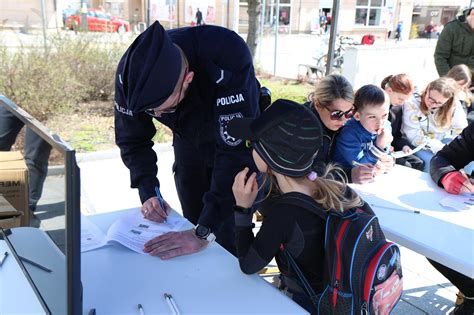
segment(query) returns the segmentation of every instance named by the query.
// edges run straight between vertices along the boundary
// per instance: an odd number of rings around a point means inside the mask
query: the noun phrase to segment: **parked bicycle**
[[[326,71],[327,57],[327,53],[324,53],[312,58],[316,61],[315,64],[299,64],[298,75],[298,79],[303,82],[307,82],[312,84],[326,75]],[[344,36],[338,36],[337,41],[336,48],[334,52],[334,56],[332,73],[341,73],[344,60],[343,55],[347,46],[350,46],[360,44],[356,40],[350,37]],[[327,47],[322,51],[327,51]]]
[[[360,44],[356,40],[350,37],[344,36],[337,37],[338,43],[336,43],[336,47],[334,51],[333,60],[333,66],[332,73],[341,73],[344,62],[344,54],[347,47],[356,45]],[[317,68],[321,68],[324,69],[324,74],[326,69],[328,54],[326,53],[320,57],[317,61]]]

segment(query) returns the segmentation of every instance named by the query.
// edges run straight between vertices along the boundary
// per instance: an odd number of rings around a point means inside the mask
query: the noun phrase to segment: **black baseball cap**
[[[319,149],[322,145],[323,140],[322,135],[322,127],[320,121],[310,109],[304,106],[289,100],[280,99],[273,102],[258,118],[235,118],[228,123],[227,130],[230,135],[235,138],[251,141],[253,147],[270,168],[281,174],[292,177],[301,177],[309,173],[312,169],[311,167]]]
[[[157,21],[139,35],[125,53],[120,62],[117,71],[116,86],[119,90],[116,100],[120,106],[125,108],[134,113],[140,112],[159,106],[167,100],[173,92],[178,82],[181,73],[182,61],[181,53],[179,49],[172,41],[169,36],[160,23]]]

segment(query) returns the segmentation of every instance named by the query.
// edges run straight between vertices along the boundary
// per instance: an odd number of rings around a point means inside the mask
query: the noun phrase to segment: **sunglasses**
[[[346,119],[350,119],[354,114],[355,110],[354,107],[346,111],[336,110],[332,111],[328,108],[320,103],[318,99],[318,104],[325,109],[330,112],[330,119],[335,121],[339,120],[343,117]]]
[[[145,110],[146,111],[144,112],[153,117],[158,118],[163,114],[170,114],[176,112],[181,96],[184,83],[186,76],[188,73],[188,67],[186,67],[185,70],[184,74],[183,79],[180,86],[179,92],[175,101],[173,105],[165,109],[159,109],[159,107],[151,109]]]

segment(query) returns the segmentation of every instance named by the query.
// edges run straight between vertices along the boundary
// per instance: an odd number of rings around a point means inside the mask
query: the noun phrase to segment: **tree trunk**
[[[258,39],[259,23],[259,17],[261,12],[260,8],[261,6],[259,0],[248,0],[248,11],[247,11],[249,19],[248,26],[248,33],[246,42],[249,48],[251,54],[254,59],[257,46]]]

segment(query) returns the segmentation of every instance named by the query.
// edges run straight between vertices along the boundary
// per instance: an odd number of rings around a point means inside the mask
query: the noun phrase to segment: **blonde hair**
[[[297,183],[312,187],[312,198],[318,203],[327,211],[331,209],[341,212],[353,208],[361,206],[363,203],[361,199],[357,194],[353,193],[349,195],[346,192],[348,188],[347,183],[347,178],[342,169],[330,163],[329,163],[322,174],[318,174],[318,177],[313,181],[311,181],[305,176],[297,178],[291,178],[297,182]],[[274,189],[280,191],[276,180],[272,173],[270,167],[264,175],[264,182],[263,187],[268,180],[269,184],[269,190],[265,198],[269,197]]]
[[[435,120],[440,127],[445,128],[451,126],[451,122],[455,105],[456,83],[454,79],[445,77],[441,77],[429,83],[425,90],[423,92],[421,96],[420,109],[423,114],[427,116],[429,115],[430,111],[425,102],[425,97],[430,90],[434,90],[440,93],[443,97],[448,98],[447,102],[440,107],[437,111],[435,116]]]
[[[329,107],[333,101],[339,99],[343,99],[351,103],[355,102],[354,101],[354,92],[352,86],[348,80],[344,77],[340,75],[336,74],[332,74],[323,78],[316,83],[314,92],[311,93],[308,98],[310,99],[313,104],[317,104],[318,100],[322,106]]]

